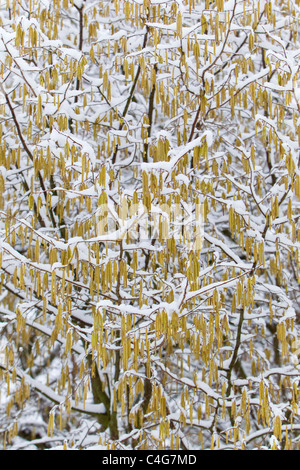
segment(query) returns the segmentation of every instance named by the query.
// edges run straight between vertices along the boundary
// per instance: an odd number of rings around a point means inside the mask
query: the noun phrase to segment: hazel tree
[[[29,0],[1,0],[0,7],[0,232],[1,281],[0,426],[2,448],[129,449],[298,449],[300,424],[298,408],[299,364],[298,322],[300,314],[299,263],[300,136],[299,47],[300,0]]]

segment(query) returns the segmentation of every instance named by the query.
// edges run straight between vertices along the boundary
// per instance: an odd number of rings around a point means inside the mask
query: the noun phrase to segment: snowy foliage
[[[0,416],[1,448],[18,449],[72,448],[145,449],[298,449],[300,423],[298,410],[300,346],[297,337],[300,308],[299,272],[300,144],[300,0],[1,0],[0,5],[0,302]]]

